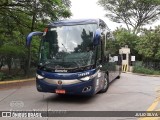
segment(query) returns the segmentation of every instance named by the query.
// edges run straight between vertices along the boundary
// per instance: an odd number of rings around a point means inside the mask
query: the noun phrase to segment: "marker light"
[[[45,28],[44,33],[43,31],[43,36],[45,36],[48,30],[48,28]]]

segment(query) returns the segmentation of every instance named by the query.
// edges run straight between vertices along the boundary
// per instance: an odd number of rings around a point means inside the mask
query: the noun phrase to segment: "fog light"
[[[86,87],[84,87],[82,91],[83,92],[87,92],[91,91],[92,87],[90,86]]]
[[[40,85],[37,85],[37,90],[39,91],[43,90],[42,89]]]

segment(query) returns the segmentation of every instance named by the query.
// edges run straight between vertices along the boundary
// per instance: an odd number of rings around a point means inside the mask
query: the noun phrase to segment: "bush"
[[[0,81],[2,81],[4,79],[5,75],[4,73],[0,72]]]
[[[136,63],[133,69],[133,72],[136,73],[148,74],[153,75],[160,75],[160,71],[155,70],[153,69],[145,68],[142,64],[142,62],[136,62]]]

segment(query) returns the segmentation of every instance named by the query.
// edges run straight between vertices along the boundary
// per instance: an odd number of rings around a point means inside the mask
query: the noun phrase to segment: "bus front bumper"
[[[36,79],[36,83],[37,89],[39,92],[45,92],[56,93],[57,90],[63,90],[66,92],[64,93],[59,93],[62,94],[79,95],[94,95],[95,93],[95,84],[94,79],[92,79],[88,81],[81,81],[77,83],[69,84],[68,85],[66,84],[62,85],[64,84],[60,85],[47,82],[46,81],[42,79],[40,80],[41,79]],[[65,83],[67,81],[65,80],[59,80],[61,81]]]

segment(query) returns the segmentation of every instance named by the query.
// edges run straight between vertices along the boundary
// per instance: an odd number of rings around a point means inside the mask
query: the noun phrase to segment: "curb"
[[[34,78],[30,78],[28,79],[24,79],[16,80],[8,81],[4,81],[0,82],[0,85],[14,83],[20,83],[32,81],[37,80]],[[138,73],[126,72],[127,74],[131,74],[143,76],[154,77],[160,77],[160,75],[154,75],[142,74]]]
[[[143,74],[137,73],[127,72],[125,73],[132,74],[142,76],[155,77],[160,77],[160,75],[153,75]]]
[[[30,78],[28,79],[24,79],[16,80],[8,81],[4,81],[0,82],[0,85],[13,83],[20,83],[32,81],[37,80],[34,78]]]

